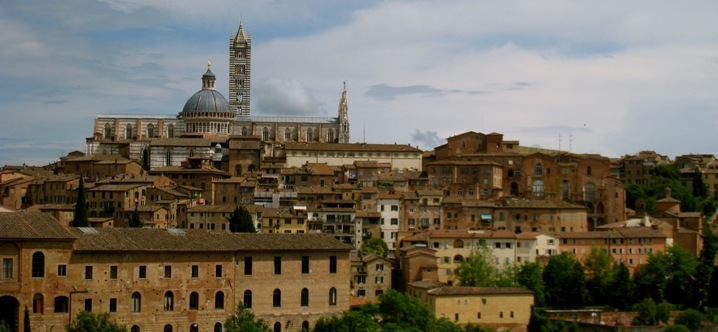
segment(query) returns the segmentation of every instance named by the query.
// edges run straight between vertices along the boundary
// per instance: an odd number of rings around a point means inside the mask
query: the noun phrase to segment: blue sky
[[[689,153],[718,153],[718,49],[718,2],[712,1],[529,1],[203,1],[85,0],[39,1],[6,1],[0,14],[0,164],[46,164],[73,150],[84,151],[85,138],[91,136],[94,116],[109,113],[144,114],[177,114],[189,97],[201,87],[200,79],[209,60],[218,79],[218,90],[227,96],[228,39],[241,20],[253,40],[252,115],[335,116],[343,82],[347,82],[352,141],[413,144],[427,150],[443,143],[447,137],[467,131],[500,132],[507,139],[520,141],[522,145],[602,154],[613,158],[647,149],[671,156]]]

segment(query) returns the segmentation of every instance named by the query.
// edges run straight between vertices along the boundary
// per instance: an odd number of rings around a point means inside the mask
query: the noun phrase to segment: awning
[[[490,214],[481,214],[481,219],[484,220],[490,220],[492,219],[492,215]]]

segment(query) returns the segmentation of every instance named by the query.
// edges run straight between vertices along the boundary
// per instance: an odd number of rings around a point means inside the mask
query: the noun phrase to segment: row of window
[[[45,273],[45,255],[39,251],[32,254],[32,271],[31,276],[34,278],[43,278]],[[5,257],[2,262],[3,266],[3,278],[13,278],[13,260]],[[251,256],[246,256],[244,259],[244,275],[253,275],[253,260]],[[310,274],[310,260],[309,256],[302,256],[301,261],[301,274]],[[282,273],[282,256],[275,256],[273,263],[273,272],[278,275]],[[337,274],[337,256],[329,256],[329,273],[333,274]],[[138,279],[147,279],[147,266],[142,265],[138,267]],[[109,271],[110,279],[114,280],[118,278],[118,265],[111,265]],[[85,266],[85,271],[84,275],[86,280],[93,279],[94,266]],[[172,277],[172,266],[167,265],[163,267],[163,278],[168,279]],[[199,265],[191,265],[191,279],[199,279]],[[215,266],[215,278],[223,278],[223,265],[219,264]],[[59,276],[67,276],[67,266],[64,264],[59,264],[57,274]]]
[[[112,126],[107,122],[104,127],[104,138],[109,139],[113,137],[113,133]],[[125,126],[125,139],[131,139],[134,137],[133,132],[133,127],[130,123]],[[147,137],[155,137],[156,133],[155,126],[152,124],[148,124],[146,128],[146,133]],[[170,138],[174,137],[174,133],[175,129],[173,124],[167,125],[167,137]]]

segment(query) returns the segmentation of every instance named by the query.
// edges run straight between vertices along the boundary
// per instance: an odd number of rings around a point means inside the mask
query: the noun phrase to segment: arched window
[[[306,132],[306,140],[307,142],[311,142],[313,140],[313,136],[312,129],[310,128],[308,128]]]
[[[147,136],[150,138],[154,137],[155,135],[154,125],[152,124],[148,124],[147,127]]]
[[[542,176],[543,170],[541,162],[540,161],[536,163],[535,170],[535,175],[538,176]]]
[[[133,332],[140,332],[140,327],[137,325],[133,325],[130,331]]]
[[[224,296],[223,292],[219,291],[215,294],[215,309],[224,309]]]
[[[198,310],[199,302],[199,296],[197,292],[193,292],[190,294],[189,305],[189,309],[192,310]]]
[[[172,325],[168,324],[164,326],[163,332],[173,332],[173,328]]]
[[[592,183],[588,183],[584,185],[584,200],[590,201],[595,200],[596,200],[596,186]]]
[[[307,307],[309,304],[309,292],[307,288],[303,288],[301,291],[300,305],[303,307]]]
[[[132,294],[131,301],[131,312],[141,312],[141,296],[139,292],[136,292]]]
[[[262,130],[262,141],[269,141],[269,129],[266,127],[265,126]]]
[[[111,127],[109,123],[106,123],[104,127],[104,138],[106,139],[110,139],[112,136]]]
[[[176,135],[174,135],[174,131],[175,129],[173,124],[170,124],[168,127],[167,132],[167,136],[168,138],[172,138]]]
[[[42,294],[35,294],[33,298],[33,309],[32,309],[34,314],[43,314],[44,312],[44,298]]]
[[[533,185],[533,191],[534,197],[540,198],[544,197],[544,185],[543,181],[539,180],[536,180]]]
[[[128,139],[132,139],[132,126],[131,124],[127,124],[125,132],[125,138]]]
[[[167,148],[166,153],[166,166],[172,166],[172,153],[171,149]]]
[[[165,293],[164,298],[164,310],[167,311],[173,311],[174,303],[174,297],[172,292],[170,291],[169,291]]]
[[[463,256],[461,255],[457,255],[455,256],[454,257],[454,263],[458,263],[463,261]]]
[[[214,332],[222,332],[223,330],[222,323],[218,322],[214,325]]]
[[[69,309],[69,302],[68,297],[64,296],[59,296],[54,299],[54,308],[55,313],[67,313]]]
[[[245,136],[248,135],[248,129],[246,127],[242,127],[241,131],[241,135]]]
[[[190,327],[189,331],[192,332],[198,332],[199,330],[198,328],[198,324],[194,323],[190,326]]]
[[[35,252],[32,256],[32,274],[31,274],[33,278],[43,278],[44,276],[44,271],[45,257],[43,253],[38,251],[39,252]]]
[[[337,304],[337,292],[336,288],[332,287],[329,292],[329,305],[331,305],[333,306]]]
[[[279,289],[275,289],[273,292],[273,307],[277,308],[281,307],[281,292]]]
[[[309,323],[308,321],[303,321],[302,324],[302,329],[308,331],[309,331],[310,328]]]
[[[277,322],[274,325],[274,332],[281,332],[281,323]]]
[[[291,141],[292,137],[291,133],[291,129],[287,128],[285,130],[284,136],[284,140],[287,141]]]
[[[243,302],[245,307],[248,308],[252,308],[252,293],[250,290],[246,290],[244,293],[243,298]]]
[[[454,241],[453,246],[455,248],[463,248],[464,246],[464,244],[462,240],[458,239]]]
[[[334,141],[334,133],[333,129],[329,129],[327,135],[327,142],[330,143]]]

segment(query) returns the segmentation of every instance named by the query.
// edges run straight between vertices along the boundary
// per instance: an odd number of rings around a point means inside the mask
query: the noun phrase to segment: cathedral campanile
[[[246,116],[250,115],[250,89],[251,67],[251,36],[245,33],[241,22],[236,35],[230,37],[229,58],[229,95],[228,97],[231,110],[236,111],[239,116]]]

